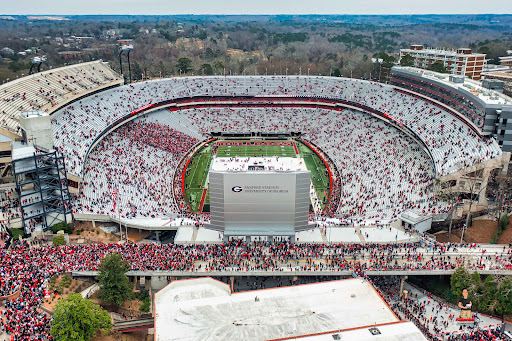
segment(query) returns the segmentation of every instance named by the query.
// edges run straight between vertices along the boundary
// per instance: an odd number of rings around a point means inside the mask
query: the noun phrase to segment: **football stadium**
[[[472,206],[485,210],[489,204],[486,191],[492,173],[507,172],[510,161],[508,134],[496,134],[495,127],[506,128],[506,118],[512,118],[512,99],[477,82],[409,67],[393,66],[389,84],[354,78],[305,75],[252,75],[180,76],[129,83],[104,61],[93,61],[42,71],[0,85],[0,135],[3,213],[0,270],[1,334],[12,340],[49,340],[52,310],[41,306],[44,299],[60,295],[52,278],[63,274],[93,284],[102,269],[102,258],[119,253],[127,265],[129,281],[138,293],[147,289],[151,307],[145,315],[122,306],[112,320],[115,333],[147,332],[156,340],[502,340],[505,324],[500,318],[477,313],[469,320],[457,321],[460,308],[437,300],[430,293],[405,280],[410,276],[451,276],[460,265],[479,276],[512,276],[511,246],[437,242],[429,232],[433,224],[447,223],[456,211],[472,211]],[[71,244],[68,233],[50,231],[63,222],[108,227],[121,241],[98,242],[79,235]],[[51,241],[61,237],[65,246],[51,246]],[[21,236],[13,237],[10,227],[22,229]],[[85,299],[95,290],[81,292]]]

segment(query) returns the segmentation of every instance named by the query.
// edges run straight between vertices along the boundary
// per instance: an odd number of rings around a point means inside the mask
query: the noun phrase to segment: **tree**
[[[373,57],[378,59],[382,59],[382,66],[385,67],[390,68],[394,65],[396,61],[395,57],[391,56],[384,52],[375,53]]]
[[[461,266],[462,267],[458,267],[452,275],[450,279],[451,289],[452,292],[455,297],[461,297],[463,289],[467,289],[470,285],[471,279],[469,274],[465,268]]]
[[[428,69],[435,72],[442,73],[446,73],[447,71],[445,67],[443,62],[439,61],[437,61],[433,63]]]
[[[99,269],[99,274],[97,278],[101,290],[98,296],[103,301],[121,305],[131,296],[131,286],[128,278],[125,273],[130,270],[126,261],[122,259],[121,255],[117,253],[113,253],[104,257],[101,262]]]
[[[54,237],[53,241],[53,245],[56,246],[64,245],[66,244],[65,239],[63,235],[59,235],[55,237]]]
[[[190,58],[186,57],[182,57],[180,58],[179,58],[176,64],[177,69],[181,70],[184,74],[185,73],[191,70],[192,61]]]
[[[482,283],[480,275],[477,271],[474,271],[471,275],[468,290],[469,294],[471,297],[474,306],[478,306],[479,303],[482,297],[483,293]]]
[[[213,69],[211,65],[209,64],[202,64],[201,69],[202,73],[205,75],[213,75]]]
[[[414,64],[414,60],[412,56],[408,54],[407,54],[401,58],[400,61],[400,65],[403,66],[412,66]]]
[[[451,237],[451,233],[453,224],[453,220],[455,213],[456,209],[455,205],[460,195],[460,193],[448,187],[454,184],[449,181],[442,184],[438,178],[436,178],[435,183],[437,190],[439,196],[441,200],[445,201],[451,209],[450,208],[449,214],[450,222],[448,232],[448,237]],[[446,190],[442,190],[444,186],[447,186]]]
[[[56,234],[58,231],[62,230],[65,232],[63,233],[71,234],[72,232],[72,226],[65,222],[60,222],[56,224],[55,224],[51,227],[52,233]]]
[[[494,276],[489,274],[484,281],[483,286],[482,298],[479,302],[478,307],[480,310],[484,310],[493,313],[497,310],[498,302],[496,299],[497,288],[497,284]]]
[[[498,303],[498,306],[496,310],[496,313],[502,316],[512,314],[512,282],[509,277],[505,277],[499,282],[498,289],[496,295],[496,299]]]
[[[107,312],[99,306],[94,304],[90,301],[85,299],[79,294],[71,294],[68,298],[59,300],[54,310],[51,331],[52,337],[57,341],[66,341],[70,340],[81,341],[89,341],[94,337],[99,329],[110,330],[111,326],[111,320]]]
[[[469,194],[470,199],[469,204],[468,212],[466,217],[466,221],[462,229],[461,234],[461,238],[460,243],[463,243],[463,239],[465,230],[470,227],[471,219],[471,212],[473,201],[477,199],[486,187],[482,185],[482,179],[483,171],[481,168],[480,170],[468,173],[464,177],[464,184],[461,183],[462,190],[466,190]]]

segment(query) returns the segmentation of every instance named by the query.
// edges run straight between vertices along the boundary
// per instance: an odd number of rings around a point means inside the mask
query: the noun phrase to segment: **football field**
[[[213,155],[220,157],[268,157],[272,156],[289,157],[300,157],[304,159],[306,166],[311,173],[311,179],[317,193],[317,196],[323,203],[329,195],[329,178],[326,166],[318,155],[306,145],[298,141],[292,140],[220,140],[214,141],[204,147],[195,154],[191,160],[186,170],[185,177],[185,199],[194,212],[200,212],[209,207],[209,195],[208,191],[205,187],[208,182],[208,174]]]
[[[296,146],[295,141],[217,141],[217,147],[218,149],[216,155],[219,157],[232,157],[236,156],[241,157],[265,157],[274,156],[293,157],[297,157]]]

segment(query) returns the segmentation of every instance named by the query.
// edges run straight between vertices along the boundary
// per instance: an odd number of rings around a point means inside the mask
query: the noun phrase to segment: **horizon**
[[[71,13],[63,14],[39,13],[12,14],[8,13],[0,13],[0,16],[80,16],[106,16],[119,15],[142,16],[426,16],[430,15],[439,16],[452,16],[456,15],[469,16],[484,16],[489,15],[508,16],[512,16],[512,13],[494,13],[488,12],[490,13],[387,13],[383,14],[377,13],[301,13],[186,13],[164,14],[138,14],[116,13],[101,14],[97,13],[85,14],[75,14]]]
[[[55,16],[88,15],[229,15],[483,15],[508,15],[512,14],[512,2],[508,0],[497,0],[491,3],[486,3],[474,0],[456,0],[448,2],[441,0],[433,0],[428,3],[411,3],[407,0],[400,0],[388,1],[385,5],[379,0],[363,0],[353,4],[347,1],[325,0],[319,0],[315,2],[290,0],[275,1],[271,0],[262,0],[254,2],[240,2],[229,0],[208,1],[204,0],[195,0],[185,3],[169,3],[164,0],[150,0],[143,2],[136,0],[93,0],[78,3],[61,0],[50,0],[43,2],[32,0],[25,0],[20,2],[9,2],[3,5],[3,15],[40,15]]]

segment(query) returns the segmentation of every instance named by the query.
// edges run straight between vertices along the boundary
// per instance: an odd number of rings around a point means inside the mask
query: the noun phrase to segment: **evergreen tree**
[[[101,290],[98,296],[101,299],[106,302],[122,305],[127,300],[128,300],[131,294],[131,286],[128,278],[125,273],[129,271],[129,267],[126,261],[122,259],[121,255],[117,253],[113,253],[104,257],[101,262],[99,269],[99,274],[97,278]]]
[[[465,268],[461,266],[461,267],[457,268],[453,274],[452,275],[450,281],[451,286],[451,290],[454,296],[458,298],[462,297],[462,293],[463,289],[467,289],[469,287],[470,281],[470,276],[466,269]]]

